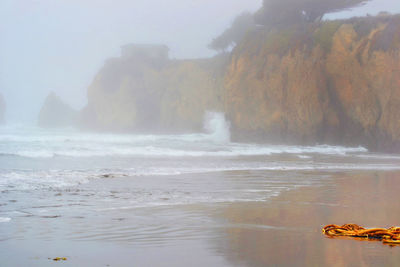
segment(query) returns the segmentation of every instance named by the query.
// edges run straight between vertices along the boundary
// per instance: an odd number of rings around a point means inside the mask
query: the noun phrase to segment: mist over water
[[[347,147],[323,145],[311,146],[265,145],[246,143],[236,143],[230,141],[229,123],[222,112],[206,112],[204,119],[204,132],[179,135],[150,135],[85,133],[70,129],[51,130],[24,126],[5,126],[0,128],[0,187],[4,189],[11,187],[15,190],[20,190],[74,186],[106,177],[120,177],[157,176],[234,171],[286,171],[325,170],[329,171],[340,170],[399,169],[399,157],[388,155],[372,154],[362,147]]]

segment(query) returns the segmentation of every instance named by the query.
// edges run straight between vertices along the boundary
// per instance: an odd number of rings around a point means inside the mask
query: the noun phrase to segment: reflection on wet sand
[[[70,266],[160,266],[368,266],[398,265],[400,261],[400,247],[391,247],[378,242],[362,241],[346,238],[327,238],[320,230],[327,224],[355,223],[367,228],[379,227],[386,228],[400,224],[400,203],[397,189],[400,185],[400,172],[364,172],[342,173],[292,172],[268,174],[263,172],[236,172],[182,176],[176,176],[150,181],[135,179],[116,179],[98,180],[79,187],[79,191],[63,191],[61,196],[57,195],[55,202],[49,205],[47,196],[55,193],[49,190],[48,195],[41,192],[43,200],[32,204],[24,201],[23,192],[14,205],[33,207],[12,213],[12,220],[1,225],[0,257],[2,266],[47,266],[49,257],[66,256]],[[174,187],[189,193],[186,197],[211,195],[218,200],[223,196],[238,196],[238,191],[245,200],[251,197],[260,201],[211,201],[176,205],[163,205],[151,207],[137,207],[135,198],[139,184],[145,189],[161,186],[175,193]],[[269,193],[271,188],[281,190],[281,195],[275,197]],[[120,197],[109,202],[108,194]],[[177,194],[175,200],[180,200],[184,194]],[[99,192],[93,196],[86,197],[90,192]],[[61,208],[58,203],[66,203]],[[21,250],[26,252],[21,257]],[[131,193],[131,198],[125,198]]]
[[[258,266],[269,266],[273,265],[290,266],[369,266],[395,265],[400,262],[400,253],[392,253],[400,247],[385,246],[380,242],[361,242],[353,239],[343,238],[328,238],[321,233],[321,228],[327,224],[336,224],[355,223],[368,227],[387,227],[400,225],[400,198],[398,191],[400,184],[400,172],[365,172],[363,173],[337,174],[332,178],[331,182],[324,186],[304,188],[287,192],[272,201],[264,203],[245,203],[231,205],[222,210],[218,216],[226,220],[230,227],[224,228],[225,237],[220,240],[218,245],[231,263],[235,265]]]

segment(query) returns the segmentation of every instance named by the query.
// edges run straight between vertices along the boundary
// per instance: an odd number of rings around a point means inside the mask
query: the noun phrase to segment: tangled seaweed
[[[346,236],[350,237],[380,240],[385,244],[400,245],[400,227],[391,227],[387,229],[381,228],[376,228],[366,229],[356,224],[345,224],[341,226],[330,224],[332,225],[327,225],[321,230],[324,234],[330,237]]]

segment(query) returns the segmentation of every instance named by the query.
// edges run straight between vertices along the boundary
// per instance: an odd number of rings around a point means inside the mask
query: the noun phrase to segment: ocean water
[[[237,143],[230,141],[229,124],[221,113],[208,113],[205,117],[204,132],[180,135],[144,135],[85,133],[72,129],[51,130],[24,126],[3,126],[0,130],[0,200],[6,203],[19,194],[39,194],[84,188],[112,179],[128,183],[135,180],[135,188],[125,188],[126,192],[119,192],[129,199],[127,207],[143,207],[150,206],[247,201],[263,201],[293,187],[322,182],[323,178],[314,179],[309,173],[315,171],[386,170],[400,170],[400,156],[369,153],[367,149],[360,147],[346,147],[323,145],[303,146],[268,145]],[[0,222],[10,222],[13,218],[14,209],[4,208],[0,212]],[[250,173],[269,173],[268,179],[259,178],[249,179],[244,177]],[[110,207],[121,208],[121,203],[114,198],[105,196]],[[229,173],[229,179],[215,178]],[[203,177],[198,179],[189,179],[190,175]],[[29,207],[20,207],[15,203],[16,208],[29,210]],[[99,190],[98,194],[108,194]],[[29,196],[26,201],[32,202]],[[306,171],[308,175],[300,175]],[[104,208],[100,204],[98,209]]]
[[[200,133],[177,135],[152,135],[84,133],[73,129],[52,130],[18,125],[1,126],[0,134],[0,242],[11,242],[17,240],[56,240],[126,242],[142,247],[189,239],[208,238],[213,227],[220,227],[221,222],[214,220],[195,207],[214,207],[236,203],[265,202],[288,190],[308,186],[319,186],[328,183],[332,173],[358,171],[387,171],[400,169],[400,156],[371,153],[363,147],[345,147],[324,145],[308,146],[294,146],[242,143],[230,141],[229,124],[221,113],[209,113],[205,116],[204,131]],[[203,228],[204,223],[208,225],[207,229]]]

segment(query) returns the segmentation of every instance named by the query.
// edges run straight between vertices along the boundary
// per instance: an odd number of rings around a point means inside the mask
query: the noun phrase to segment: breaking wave
[[[226,119],[223,113],[213,112],[207,112],[204,119],[204,133],[199,133],[176,135],[149,135],[115,134],[81,133],[70,129],[64,130],[54,130],[32,129],[13,131],[0,132],[0,156],[35,158],[71,157],[79,158],[86,157],[223,157],[256,156],[283,154],[297,154],[301,158],[308,158],[307,154],[338,155],[344,155],[350,153],[363,153],[368,151],[362,147],[347,147],[323,145],[313,146],[260,145],[254,144],[235,143],[230,141],[230,124]]]
[[[322,145],[318,146],[267,146],[236,144],[230,144],[226,146],[208,146],[201,150],[197,148],[177,148],[149,146],[127,147],[118,147],[109,145],[103,147],[86,145],[81,147],[64,147],[59,149],[49,148],[44,148],[36,150],[22,149],[15,152],[5,153],[0,154],[4,156],[16,156],[34,158],[50,158],[59,156],[72,157],[100,157],[115,156],[128,157],[126,156],[138,157],[142,156],[149,157],[203,157],[226,157],[249,156],[259,156],[279,154],[299,154],[301,158],[310,158],[302,154],[340,155],[345,155],[349,153],[367,152],[366,148],[360,147],[351,148],[343,147]]]

